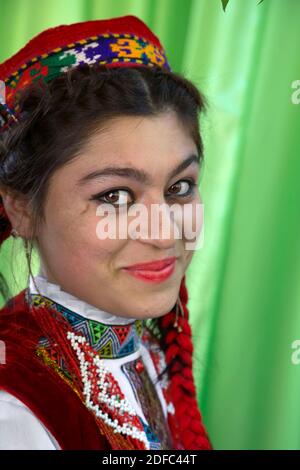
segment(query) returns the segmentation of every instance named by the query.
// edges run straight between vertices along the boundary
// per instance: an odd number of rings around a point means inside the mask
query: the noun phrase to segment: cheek
[[[90,210],[88,215],[80,218],[80,223],[70,221],[67,225],[63,224],[62,229],[64,233],[60,236],[63,240],[63,246],[65,253],[69,255],[68,263],[75,264],[75,270],[79,269],[87,274],[89,273],[95,275],[100,274],[104,277],[108,276],[113,273],[117,265],[118,256],[126,243],[126,239],[109,238],[99,234],[97,228],[101,217],[94,215]]]
[[[71,263],[74,258],[82,256],[82,252],[89,249],[88,238],[90,231],[89,227],[84,227],[87,220],[73,207],[67,204],[59,206],[52,200],[47,203],[45,210],[45,223],[39,229],[38,239],[41,252],[46,256],[49,261],[54,259],[66,263],[66,260]]]
[[[64,207],[60,206],[52,199],[45,208],[45,212],[46,224],[41,228],[39,238],[41,254],[47,259],[49,264],[56,263],[63,264],[65,272],[77,272],[88,277],[89,274],[101,274],[104,276],[114,272],[117,262],[118,254],[126,243],[126,239],[119,239],[104,237],[99,237],[99,233],[97,229],[99,222],[103,220],[103,216],[97,215],[96,208],[90,202],[83,204],[77,204],[66,201]]]

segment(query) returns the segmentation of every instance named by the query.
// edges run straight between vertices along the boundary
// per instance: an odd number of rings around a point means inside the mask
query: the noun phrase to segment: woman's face
[[[59,284],[62,289],[101,309],[123,317],[136,318],[146,318],[162,316],[172,309],[178,296],[181,281],[195,251],[187,248],[184,227],[186,219],[161,216],[154,226],[159,228],[158,235],[151,237],[151,209],[160,204],[171,207],[174,203],[182,209],[189,204],[193,214],[186,218],[191,222],[199,208],[201,201],[198,189],[199,164],[194,158],[187,167],[170,176],[181,163],[192,155],[197,155],[197,147],[174,113],[168,112],[155,117],[122,117],[109,121],[105,129],[94,133],[76,158],[53,174],[45,204],[45,222],[39,226],[37,239],[44,272],[50,281]],[[142,231],[140,236],[120,236],[105,238],[99,230],[99,222],[116,220],[118,229],[127,219],[127,226],[138,217],[128,213],[133,203],[142,205],[147,214],[148,232]],[[175,269],[169,277],[159,282],[150,282],[129,273],[125,268],[132,265],[165,259],[176,256]],[[106,175],[84,178],[91,173],[103,171],[109,167],[118,168],[118,174],[112,174],[106,171]],[[115,213],[111,214],[95,212],[108,205]],[[175,224],[179,228],[181,222],[182,236],[175,236]],[[168,220],[170,229],[168,237],[162,224]],[[136,170],[129,173],[119,169],[127,167]],[[194,188],[190,186],[189,180],[197,183]]]

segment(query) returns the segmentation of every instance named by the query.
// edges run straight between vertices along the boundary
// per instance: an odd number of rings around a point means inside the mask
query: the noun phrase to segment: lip
[[[134,277],[147,282],[157,283],[162,282],[169,278],[173,273],[175,269],[176,263],[176,257],[149,263],[136,265],[128,267],[129,268],[124,268],[128,273]],[[141,269],[141,266],[145,266],[148,267],[147,269]],[[149,266],[151,266],[151,269],[149,269]]]
[[[128,270],[132,270],[137,271],[135,270],[150,271],[158,271],[162,270],[166,267],[171,265],[172,264],[176,261],[176,257],[171,257],[163,259],[146,263],[141,263],[129,266],[124,269]]]

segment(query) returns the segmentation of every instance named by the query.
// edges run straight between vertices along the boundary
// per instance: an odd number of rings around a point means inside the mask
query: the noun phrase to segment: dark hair
[[[55,171],[73,159],[93,132],[106,124],[109,119],[125,115],[136,116],[152,116],[173,109],[182,123],[189,131],[196,145],[201,159],[203,158],[203,144],[199,129],[199,113],[205,111],[207,106],[205,97],[194,84],[178,73],[171,72],[156,66],[152,67],[140,66],[112,68],[97,64],[90,66],[85,64],[71,69],[47,83],[41,82],[29,84],[19,95],[18,101],[21,110],[20,123],[14,125],[0,137],[0,186],[20,193],[29,201],[32,212],[33,223],[30,254],[28,268],[31,274],[30,261],[37,224],[44,219],[43,208],[51,177]],[[3,276],[0,275],[0,287],[2,295],[7,302],[8,289]]]

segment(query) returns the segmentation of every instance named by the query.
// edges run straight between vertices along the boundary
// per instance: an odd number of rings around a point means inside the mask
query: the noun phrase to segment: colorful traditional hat
[[[149,29],[147,25],[136,16],[130,15],[109,19],[97,20],[57,26],[46,30],[37,35],[26,44],[21,50],[0,65],[0,82],[5,83],[2,88],[5,92],[0,100],[0,132],[18,120],[18,92],[31,83],[41,80],[48,82],[65,72],[70,68],[84,64],[92,64],[97,63],[112,67],[144,65],[149,66],[158,66],[170,70],[164,49],[157,36]]]

